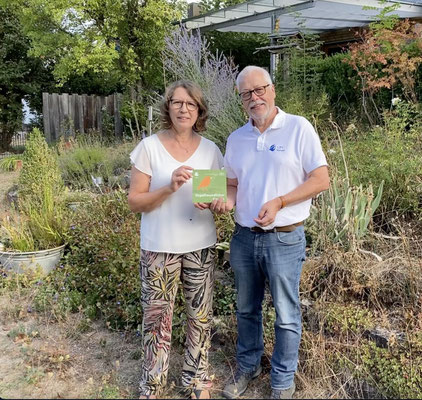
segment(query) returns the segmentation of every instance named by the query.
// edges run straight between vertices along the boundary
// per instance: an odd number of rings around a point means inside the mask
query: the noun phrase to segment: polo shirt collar
[[[268,126],[267,131],[272,129],[276,129],[281,128],[283,124],[286,116],[286,113],[278,107],[276,105],[277,112],[276,116],[275,116],[273,121],[269,127]],[[249,118],[247,125],[246,123],[246,128],[251,131],[253,131],[255,127],[252,122],[252,118]]]

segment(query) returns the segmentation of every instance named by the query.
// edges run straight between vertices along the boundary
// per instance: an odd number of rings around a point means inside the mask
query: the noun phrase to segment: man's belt
[[[303,221],[289,225],[277,227],[274,227],[270,229],[264,229],[257,226],[252,227],[251,226],[250,231],[257,233],[265,233],[286,232],[291,232],[295,230],[299,226],[303,225]]]

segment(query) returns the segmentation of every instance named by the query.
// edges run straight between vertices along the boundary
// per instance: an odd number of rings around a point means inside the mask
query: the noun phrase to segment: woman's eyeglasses
[[[183,101],[174,99],[170,99],[169,102],[172,108],[177,109],[181,109],[185,103],[188,111],[194,111],[198,109],[198,105],[194,102],[188,101]]]
[[[239,93],[239,97],[240,96],[242,100],[247,101],[251,99],[252,95],[252,93],[255,93],[256,96],[263,96],[266,92],[266,88],[272,84],[268,84],[264,86],[260,86],[248,91],[246,91]]]

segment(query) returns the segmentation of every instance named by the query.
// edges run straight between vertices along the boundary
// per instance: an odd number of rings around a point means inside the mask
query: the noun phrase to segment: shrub
[[[322,53],[320,49],[321,43],[316,35],[302,34],[302,35],[284,39],[283,44],[285,45],[284,56],[289,58],[289,63],[280,63],[280,67],[276,76],[276,89],[277,93],[276,102],[282,109],[289,113],[294,114],[301,115],[313,122],[315,126],[319,126],[327,118],[329,102],[328,97],[323,87],[321,79],[320,65],[322,61]]]
[[[356,89],[357,83],[357,75],[348,64],[343,62],[345,56],[342,52],[325,58],[320,63],[321,83],[329,99],[330,106],[336,118],[342,121],[350,120],[351,118],[356,116],[359,108],[359,94]]]
[[[390,116],[387,116],[387,122],[386,127],[376,127],[371,131],[357,140],[345,140],[343,144],[345,156],[349,170],[350,180],[353,185],[360,185],[367,186],[371,183],[377,187],[384,181],[383,197],[380,205],[381,211],[396,211],[400,213],[412,212],[418,215],[421,211],[422,189],[422,139],[420,135],[420,128],[409,128],[409,124],[389,120]],[[331,158],[338,168],[344,172],[340,151],[338,151]],[[418,117],[412,120],[417,122],[421,117],[420,112]],[[404,127],[396,130],[392,125]],[[395,120],[398,116],[391,115]]]
[[[19,197],[18,202],[21,215],[14,219],[5,221],[3,227],[6,231],[12,248],[16,250],[31,251],[55,247],[64,243],[64,236],[67,229],[67,224],[63,199],[64,186],[61,178],[56,155],[48,146],[42,134],[38,129],[34,129],[29,138],[23,157],[23,167],[19,179]]]
[[[380,393],[388,398],[422,398],[422,343],[420,339],[415,342],[407,342],[405,348],[393,344],[386,348],[379,348],[373,342],[366,343],[361,346],[352,353],[351,361],[359,363],[362,366],[358,369],[353,368],[355,376],[362,377],[372,383]]]
[[[118,184],[118,180],[114,177],[130,168],[129,153],[135,145],[130,142],[111,146],[110,143],[104,143],[98,139],[83,136],[76,141],[69,142],[68,147],[62,145],[59,149],[59,161],[63,179],[66,184],[72,188],[77,189],[86,189],[93,188],[100,184],[115,188]]]
[[[45,210],[54,206],[56,202],[60,201],[60,195],[64,189],[63,181],[62,181],[56,155],[48,146],[42,133],[39,129],[35,128],[30,134],[26,144],[26,149],[23,155],[23,167],[19,179],[19,196],[21,200],[19,205],[25,209],[25,204],[29,202],[33,208],[41,208]]]
[[[66,267],[60,272],[66,274],[66,279],[69,289],[82,293],[81,304],[84,308],[90,307],[93,315],[92,307],[100,311],[113,328],[136,327],[140,323],[142,314],[140,302],[139,259],[139,219],[128,209],[126,193],[121,190],[96,198],[84,208],[78,208],[74,216],[68,239],[70,251],[66,258]]]

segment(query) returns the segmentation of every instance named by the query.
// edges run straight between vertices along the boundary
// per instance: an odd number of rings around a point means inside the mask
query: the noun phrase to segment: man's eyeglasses
[[[258,96],[263,96],[266,92],[266,88],[269,86],[271,86],[271,84],[268,84],[264,86],[260,86],[248,91],[246,91],[239,93],[239,95],[243,101],[247,101],[251,99],[253,93]]]
[[[172,108],[177,109],[181,109],[183,106],[183,104],[186,104],[186,107],[188,111],[194,111],[198,109],[198,105],[194,102],[177,100],[175,99],[170,99],[169,102]]]

